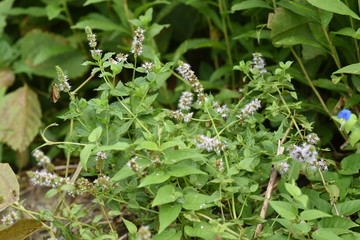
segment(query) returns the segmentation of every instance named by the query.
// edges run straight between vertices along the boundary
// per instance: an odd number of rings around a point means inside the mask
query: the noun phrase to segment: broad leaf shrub
[[[90,45],[91,60],[82,63],[93,68],[90,76],[76,90],[71,88],[70,80],[59,65],[55,68],[58,75],[57,89],[69,95],[70,102],[68,111],[58,117],[71,123],[66,139],[61,142],[54,142],[46,137],[47,128],[56,128],[57,124],[51,124],[41,133],[45,142],[42,146],[55,145],[64,150],[69,162],[70,158],[79,158],[78,166],[71,178],[67,170],[63,177],[56,174],[50,159],[40,150],[33,151],[33,155],[42,169],[27,173],[34,184],[51,188],[45,196],[51,198],[57,195],[58,201],[55,210],[46,209],[40,212],[27,211],[16,199],[2,197],[1,201],[16,209],[3,218],[3,224],[10,224],[20,217],[19,211],[26,217],[0,232],[0,236],[8,236],[13,231],[32,233],[41,228],[47,230],[50,239],[115,239],[127,237],[131,239],[332,239],[356,239],[360,236],[357,225],[360,202],[357,198],[358,172],[357,154],[350,155],[341,162],[341,170],[319,145],[320,138],[312,131],[312,124],[301,113],[301,104],[293,87],[291,75],[287,72],[292,63],[286,62],[271,70],[266,69],[265,61],[260,53],[254,53],[252,61],[240,61],[233,70],[243,72],[243,88],[234,90],[226,89],[218,93],[206,91],[189,64],[183,61],[163,63],[154,55],[151,62],[142,60],[143,42],[148,32],[139,25],[135,30],[131,51],[127,53],[104,52],[98,48],[96,36],[90,27],[84,28]],[[167,74],[172,74],[184,82],[178,104],[172,108],[154,104]],[[344,123],[345,132],[356,131],[357,117],[348,110],[343,110],[334,120]],[[83,86],[91,81],[97,83],[96,96],[89,99],[82,98],[77,95]],[[85,194],[92,196],[92,205],[68,203],[65,196],[80,197]],[[123,71],[130,71],[132,79],[122,79],[116,77]],[[95,208],[100,209],[98,213],[89,215]],[[120,219],[123,225],[115,224],[115,219]],[[123,226],[128,230],[121,234]]]

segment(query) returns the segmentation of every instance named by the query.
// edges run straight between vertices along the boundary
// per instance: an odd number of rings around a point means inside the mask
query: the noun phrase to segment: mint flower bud
[[[210,152],[214,151],[218,154],[220,154],[220,151],[224,151],[226,148],[226,144],[215,138],[211,138],[204,135],[200,135],[195,138],[196,146],[196,147],[200,149],[204,149],[208,152]]]
[[[257,110],[261,108],[261,101],[259,99],[255,99],[249,103],[242,109],[241,114],[238,115],[238,119],[239,118],[242,120],[249,117],[250,116],[254,114]]]
[[[132,45],[132,49],[131,52],[136,56],[137,56],[141,55],[142,51],[142,46],[144,38],[144,32],[146,31],[138,27],[135,31],[135,34]]]
[[[151,233],[148,226],[141,226],[138,231],[136,235],[137,238],[135,239],[142,240],[150,240],[151,238]]]
[[[181,96],[179,100],[178,106],[180,109],[181,110],[190,110],[191,108],[192,103],[193,99],[193,94],[191,92],[185,91],[183,91]]]
[[[93,59],[99,61],[101,58],[102,54],[102,50],[100,49],[96,49],[94,50],[90,50],[91,54]]]
[[[154,63],[150,62],[146,62],[142,64],[141,67],[143,67],[146,71],[146,73],[148,73],[153,70],[155,66]]]
[[[50,158],[44,154],[41,150],[37,149],[33,152],[32,156],[37,160],[37,165],[39,166],[43,166],[45,167],[46,165],[51,163]]]
[[[128,54],[119,53],[115,55],[117,56],[115,57],[116,61],[120,62],[127,61]]]
[[[261,53],[253,53],[253,67],[255,71],[256,71],[259,76],[264,74],[268,72],[267,71],[265,68],[266,63],[265,62],[264,58],[263,58]]]
[[[287,172],[288,172],[290,165],[288,163],[284,162],[279,162],[274,165],[274,166],[277,171],[281,174],[283,174]]]
[[[63,70],[58,66],[55,66],[58,78],[59,84],[59,90],[65,92],[69,92],[71,88],[71,86],[68,81],[69,81],[68,76],[64,74]]]
[[[19,219],[19,215],[18,212],[14,211],[10,211],[10,212],[7,213],[9,214],[4,215],[2,219],[0,220],[2,221],[4,225],[10,225],[17,221]]]
[[[87,35],[87,40],[89,41],[89,45],[91,48],[95,48],[97,45],[96,36],[97,35],[93,33],[91,28],[87,26],[86,28],[85,26],[85,31]]]

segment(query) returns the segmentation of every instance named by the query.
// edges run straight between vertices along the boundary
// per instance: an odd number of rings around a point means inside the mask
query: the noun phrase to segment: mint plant
[[[60,66],[55,67],[58,77],[56,84],[62,96],[69,95],[69,109],[58,118],[71,123],[65,141],[52,141],[46,132],[50,128],[56,128],[57,124],[48,125],[41,134],[45,143],[39,147],[56,146],[62,150],[67,159],[67,169],[61,176],[56,173],[49,157],[37,149],[32,153],[43,169],[27,173],[34,184],[51,188],[45,195],[49,198],[57,198],[56,208],[35,212],[27,210],[15,199],[8,197],[2,198],[0,203],[18,210],[32,219],[22,219],[10,227],[0,232],[0,236],[19,229],[26,223],[31,225],[27,230],[35,231],[41,228],[47,230],[49,239],[254,239],[357,239],[359,235],[357,228],[360,201],[356,199],[358,195],[358,180],[355,175],[360,167],[356,162],[358,154],[350,155],[341,162],[341,170],[320,145],[321,139],[313,131],[312,125],[302,113],[302,107],[292,82],[292,76],[289,72],[292,62],[280,62],[278,67],[267,68],[262,53],[253,53],[253,61],[241,61],[233,67],[233,71],[241,74],[238,91],[234,88],[215,91],[208,89],[185,59],[174,62],[162,63],[154,53],[151,59],[146,58],[153,52],[146,36],[156,27],[148,22],[150,11],[136,21],[132,46],[129,53],[105,52],[99,48],[96,35],[90,27],[85,28],[91,59],[82,64],[92,68],[90,76],[76,88]],[[174,89],[174,95],[179,96],[177,105],[173,107],[158,103],[157,98],[170,76],[178,78],[183,84]],[[343,110],[334,121],[345,121],[345,133],[356,132],[357,116]],[[90,83],[95,85],[94,96],[89,99],[81,97],[82,88]],[[91,196],[91,203],[70,203],[66,198]],[[69,171],[70,160],[77,160],[77,170],[71,175]],[[10,211],[8,217],[4,217],[4,223],[10,223],[16,214]]]

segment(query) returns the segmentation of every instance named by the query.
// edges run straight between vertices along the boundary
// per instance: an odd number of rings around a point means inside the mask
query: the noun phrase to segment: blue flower
[[[342,109],[344,110],[341,110],[338,114],[337,118],[340,119],[345,119],[343,120],[347,121],[349,120],[351,115],[351,111],[347,109]]]

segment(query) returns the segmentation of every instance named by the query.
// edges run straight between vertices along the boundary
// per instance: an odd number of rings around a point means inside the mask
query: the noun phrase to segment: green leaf
[[[49,20],[51,20],[59,16],[63,9],[62,7],[57,4],[47,4],[46,7],[46,12]]]
[[[302,17],[288,10],[281,8],[276,8],[274,13],[270,13],[268,22],[268,26],[271,30],[271,36],[273,44],[277,46],[291,46],[299,44],[307,45],[322,49],[322,46],[316,41],[308,24],[311,19]]]
[[[74,25],[72,28],[77,29],[81,29],[83,30],[87,26],[94,30],[95,29],[105,31],[117,31],[125,33],[127,33],[127,30],[119,24],[114,22],[105,16],[97,13],[90,13],[85,17]]]
[[[59,193],[58,189],[49,189],[51,190],[47,191],[44,197],[46,198],[50,198],[54,196]]]
[[[317,79],[312,81],[315,86],[326,89],[338,92],[346,92],[346,88],[345,84],[341,83],[334,84],[333,81],[332,81],[328,79]]]
[[[109,1],[107,0],[88,0],[82,5],[85,6],[96,3]]]
[[[354,64],[348,65],[332,73],[335,74],[343,74],[341,73],[353,74],[360,75],[360,63],[356,63]]]
[[[359,158],[360,160],[360,154],[352,154],[342,159],[340,163],[342,169],[340,170],[340,174],[346,175],[350,175],[358,173],[360,168],[360,163]]]
[[[82,76],[87,71],[88,67],[79,67],[79,63],[84,62],[85,58],[84,53],[70,45],[69,41],[62,36],[47,32],[44,32],[38,29],[35,29],[29,32],[18,41],[19,51],[21,54],[21,61],[15,63],[14,67],[18,73],[24,72],[30,74],[34,74],[51,78],[56,78],[56,71],[52,69],[57,65],[64,69],[70,79]],[[35,63],[41,61],[40,65]],[[58,46],[59,50],[55,50]],[[71,51],[67,48],[71,47]]]
[[[329,229],[321,228],[317,230],[312,234],[313,239],[318,240],[344,240],[338,236],[333,232]]]
[[[295,219],[297,214],[298,214],[298,209],[293,205],[289,203],[281,201],[269,201],[269,202],[271,206],[278,214],[284,218],[289,220],[293,220]]]
[[[345,217],[337,216],[331,216],[333,217],[328,217],[324,218],[319,221],[318,226],[321,228],[337,228],[348,229],[359,226],[359,225],[355,223],[349,219]]]
[[[176,191],[173,185],[164,185],[166,186],[162,186],[158,191],[155,198],[152,203],[152,207],[159,205],[160,205],[173,202],[177,200],[180,197],[182,197],[182,193]]]
[[[180,231],[176,232],[176,230],[172,228],[167,228],[169,229],[166,229],[160,233],[156,234],[152,239],[153,240],[180,240],[182,236],[182,232]]]
[[[295,198],[300,197],[302,194],[301,189],[294,184],[285,183],[285,187],[288,192],[292,196]]]
[[[188,159],[201,159],[206,155],[201,154],[198,149],[182,149],[180,150],[168,149],[164,151],[165,155],[164,163],[169,164],[173,164],[180,161]]]
[[[38,130],[41,124],[41,107],[37,95],[26,85],[6,95],[0,102],[0,141],[6,143],[13,149],[21,152],[26,149],[38,133]]]
[[[9,227],[0,231],[0,239],[3,240],[25,239],[30,236],[35,232],[40,229],[44,227],[43,226],[41,222],[33,219],[21,219]]]
[[[93,149],[96,145],[94,144],[86,144],[84,148],[81,150],[80,155],[80,161],[82,165],[85,170],[87,169],[87,162],[91,154]]]
[[[355,124],[356,124],[357,120],[358,120],[356,115],[355,114],[351,114],[349,120],[345,122],[344,127],[344,131],[345,129],[346,133],[349,133],[352,129]]]
[[[93,130],[89,135],[88,138],[89,142],[96,142],[100,137],[102,133],[102,128],[103,127],[99,126]]]
[[[337,208],[340,215],[344,215],[348,216],[358,212],[360,211],[360,200],[350,200],[345,202],[337,204]]]
[[[349,137],[349,142],[352,146],[356,146],[355,145],[360,139],[360,124],[356,124],[354,128],[353,126],[351,133]]]
[[[160,233],[168,227],[172,222],[176,220],[176,219],[179,215],[181,211],[181,204],[175,203],[174,204],[170,204],[162,205],[159,210],[159,218],[160,226],[158,232],[159,233]]]
[[[324,10],[342,15],[347,15],[358,20],[360,20],[359,16],[355,13],[345,4],[339,0],[325,0],[327,1],[321,0],[307,0],[308,2],[314,6]]]
[[[183,204],[183,208],[187,210],[191,210],[195,211],[197,210],[204,209],[211,206],[212,205],[207,204],[209,197],[208,195],[202,194],[195,192],[188,192],[184,197],[185,202]]]
[[[16,176],[12,169],[8,163],[0,163],[0,197],[1,197],[6,201],[10,203],[13,203],[19,201],[19,192],[20,190],[18,181]],[[0,203],[0,212],[7,208],[9,206],[5,203]]]
[[[118,142],[112,145],[107,145],[98,147],[93,150],[96,152],[112,150],[116,150],[123,151],[129,148],[131,146],[128,143],[124,142]]]
[[[235,4],[231,7],[231,11],[233,12],[241,10],[249,9],[254,8],[265,8],[272,9],[272,7],[267,3],[263,1],[259,0],[248,0]]]
[[[137,229],[136,225],[129,221],[123,218],[124,219],[122,219],[126,227],[130,234],[135,234],[137,233]]]
[[[138,188],[154,184],[158,184],[164,182],[170,178],[170,175],[167,174],[162,171],[156,171],[151,174],[145,177],[141,182],[138,187]]]
[[[306,221],[315,219],[319,218],[330,217],[332,216],[324,212],[318,210],[312,209],[314,210],[306,210],[300,213],[300,219]]]
[[[181,56],[187,52],[192,49],[207,48],[218,49],[225,50],[226,48],[223,43],[219,42],[220,41],[215,41],[208,39],[189,39],[191,40],[187,40],[181,44],[175,52],[172,62],[176,62]]]
[[[205,175],[208,174],[204,172],[193,166],[185,165],[172,165],[167,173],[168,174],[171,176],[178,177],[183,177],[188,175],[197,174],[201,174]]]
[[[122,180],[126,178],[136,174],[126,163],[112,178],[111,180],[115,182],[118,181]]]
[[[154,142],[146,141],[143,142],[142,141],[136,149],[138,150],[143,149],[144,149],[156,151],[160,150],[159,149],[158,145]]]
[[[325,185],[325,188],[326,190],[329,194],[330,201],[336,202],[339,196],[340,192],[340,191],[337,185]]]

